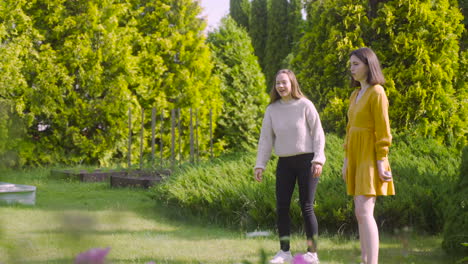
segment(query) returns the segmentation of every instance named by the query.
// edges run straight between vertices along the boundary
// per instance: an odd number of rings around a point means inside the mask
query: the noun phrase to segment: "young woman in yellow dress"
[[[350,103],[348,111],[348,123],[346,128],[345,149],[345,156],[342,173],[347,186],[347,193],[354,196],[355,212],[358,223],[361,248],[361,256],[363,264],[378,264],[379,238],[377,225],[373,214],[377,196],[386,195],[394,195],[395,191],[388,159],[388,153],[392,138],[390,131],[388,112],[388,100],[383,87],[385,80],[376,54],[369,48],[360,48],[350,53],[350,69],[352,77],[352,86],[357,87],[350,97]]]

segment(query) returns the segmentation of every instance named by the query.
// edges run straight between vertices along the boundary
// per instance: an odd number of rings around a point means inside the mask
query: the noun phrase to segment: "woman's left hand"
[[[316,178],[320,177],[320,176],[322,172],[322,165],[318,163],[313,163],[312,166],[312,173],[314,178]]]
[[[377,165],[379,176],[379,177],[382,181],[387,182],[392,181],[392,175],[391,171],[386,171],[384,167],[384,162],[383,160],[379,160],[377,161]]]
[[[379,173],[379,176],[381,180],[385,182],[389,182],[392,181],[393,178],[391,172],[389,171],[384,171],[383,173]]]

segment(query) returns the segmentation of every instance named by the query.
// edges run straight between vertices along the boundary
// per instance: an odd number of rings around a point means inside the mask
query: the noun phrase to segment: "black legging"
[[[290,243],[289,239],[290,233],[290,217],[289,212],[291,200],[297,179],[299,190],[300,205],[302,211],[307,239],[313,241],[313,246],[308,248],[308,251],[316,252],[316,237],[318,233],[318,226],[316,217],[314,211],[314,198],[319,178],[313,178],[311,169],[314,153],[308,153],[287,157],[280,157],[278,161],[276,172],[277,226],[280,239],[280,246],[282,251],[289,251],[290,247]]]

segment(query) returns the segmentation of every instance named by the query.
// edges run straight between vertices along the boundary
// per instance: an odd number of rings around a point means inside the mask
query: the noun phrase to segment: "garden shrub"
[[[189,166],[177,172],[164,183],[154,188],[154,197],[161,201],[184,208],[207,217],[208,221],[213,221],[244,229],[274,229],[276,220],[275,206],[275,175],[276,158],[274,156],[265,170],[263,183],[255,182],[253,175],[256,153],[252,152],[230,154],[198,166]],[[378,198],[375,215],[381,229],[391,232],[397,229],[408,227],[430,233],[441,232],[444,219],[444,199],[456,179],[459,156],[455,150],[444,147],[435,141],[402,135],[395,137],[390,156],[396,187],[396,196]],[[326,147],[327,161],[317,190],[315,208],[321,232],[342,233],[349,234],[354,232],[357,228],[353,210],[353,198],[347,195],[341,175],[342,162],[344,154],[342,148],[343,138],[328,133]],[[293,230],[300,231],[302,227],[302,220],[296,187],[291,206],[291,217]]]
[[[446,147],[440,144],[436,140],[404,135],[398,135],[394,138],[392,147],[390,150],[390,160],[395,181],[396,187],[396,196],[379,199],[375,213],[377,220],[383,229],[388,231],[407,226],[426,231],[430,233],[437,233],[442,230],[444,218],[444,199],[449,194],[450,188],[456,180],[457,172],[459,161],[459,153],[456,149]]]
[[[454,254],[459,254],[463,253],[468,256],[468,247],[461,244],[464,243],[468,243],[468,203],[467,199],[468,195],[468,145],[463,150],[460,169],[459,179],[452,190],[449,201],[447,204],[446,219],[443,236],[444,239],[442,245],[443,249],[448,253]]]

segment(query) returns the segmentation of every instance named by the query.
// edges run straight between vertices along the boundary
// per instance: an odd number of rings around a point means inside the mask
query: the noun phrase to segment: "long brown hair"
[[[382,85],[385,83],[385,79],[381,69],[380,63],[376,55],[372,49],[365,47],[357,49],[351,52],[349,57],[354,55],[360,60],[367,65],[369,69],[368,74],[367,81],[370,85],[374,85],[378,84]],[[351,87],[356,87],[360,86],[360,83],[351,76]]]
[[[276,89],[276,79],[278,75],[283,74],[287,74],[291,83],[291,97],[295,99],[298,99],[304,97],[304,96],[300,88],[299,84],[295,75],[291,70],[287,69],[282,69],[277,72],[275,76],[274,81],[272,88],[270,92],[270,104],[274,103],[275,102],[281,98]]]

